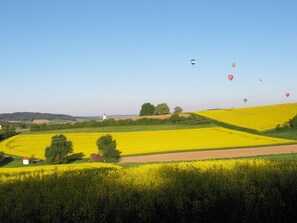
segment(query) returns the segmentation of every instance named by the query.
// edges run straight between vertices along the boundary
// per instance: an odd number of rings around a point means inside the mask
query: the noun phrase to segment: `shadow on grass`
[[[5,157],[0,163],[0,167],[2,167],[14,161],[15,160],[11,157]]]
[[[68,162],[66,163],[73,163],[73,162],[78,160],[82,160],[85,155],[84,153],[80,152],[81,153],[77,153],[71,154],[68,158]]]

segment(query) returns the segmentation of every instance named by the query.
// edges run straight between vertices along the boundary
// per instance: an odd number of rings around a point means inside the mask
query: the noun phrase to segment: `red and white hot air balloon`
[[[291,94],[287,92],[285,95],[287,96],[285,97],[289,97],[290,95]]]
[[[228,74],[228,78],[231,82],[232,81],[234,77],[231,73],[229,76]]]

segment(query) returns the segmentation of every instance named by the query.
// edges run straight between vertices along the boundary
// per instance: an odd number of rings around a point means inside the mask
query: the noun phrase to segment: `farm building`
[[[23,165],[29,165],[29,158],[23,158]]]

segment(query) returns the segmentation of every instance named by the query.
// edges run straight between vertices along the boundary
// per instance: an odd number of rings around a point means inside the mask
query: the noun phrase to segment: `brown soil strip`
[[[297,144],[293,145],[272,146],[262,147],[255,147],[251,148],[233,149],[218,150],[206,151],[185,152],[173,153],[162,154],[146,155],[136,156],[122,157],[119,163],[132,163],[137,162],[141,163],[146,162],[157,162],[180,161],[203,160],[209,159],[228,158],[248,157],[251,156],[255,156],[275,154],[280,154],[297,153]]]

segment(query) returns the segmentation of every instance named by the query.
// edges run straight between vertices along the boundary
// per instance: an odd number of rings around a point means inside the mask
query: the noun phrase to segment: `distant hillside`
[[[40,113],[26,112],[16,112],[14,113],[4,113],[0,114],[0,121],[17,121],[30,122],[37,119],[56,120],[63,120],[72,121],[76,121],[76,118],[72,116],[68,115],[60,114]]]

